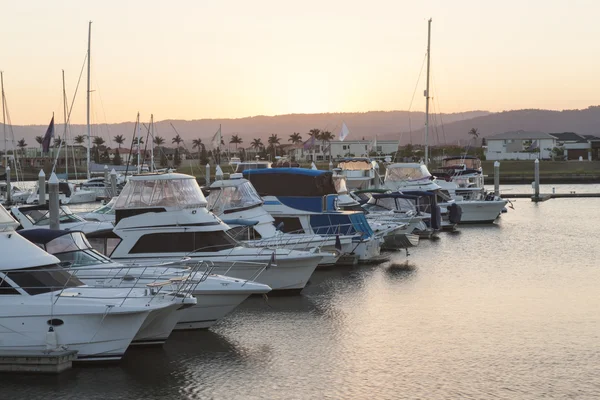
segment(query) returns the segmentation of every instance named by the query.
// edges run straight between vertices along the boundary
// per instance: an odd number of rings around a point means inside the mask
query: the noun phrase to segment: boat
[[[177,261],[183,257],[212,263],[214,273],[269,285],[275,291],[301,291],[324,256],[318,252],[248,247],[234,239],[226,232],[231,228],[206,208],[207,202],[194,176],[177,173],[151,174],[131,176],[117,199],[115,206],[116,217],[114,229],[106,237],[117,238],[118,242],[110,254],[111,259],[129,265],[133,264]]]
[[[0,277],[0,350],[8,350],[15,353],[36,351],[48,353],[64,350],[77,350],[77,361],[119,361],[131,343],[137,338],[142,340],[156,333],[170,314],[187,302],[194,302],[193,298],[186,299],[178,293],[162,291],[160,285],[147,289],[88,287],[71,271],[66,269],[59,259],[30,242],[15,232],[18,223],[0,205],[0,251],[3,255],[3,265]]]
[[[14,206],[10,208],[10,213],[19,223],[19,229],[29,229],[38,228],[49,229],[50,225],[49,204],[31,205]],[[73,213],[67,206],[59,206],[59,224],[62,229],[75,230],[80,230],[87,234],[94,232],[107,230],[112,232],[113,224],[107,221],[102,222],[94,221],[88,221],[78,215]]]
[[[241,162],[237,164],[235,171],[235,173],[241,173],[245,170],[252,169],[261,169],[270,168],[272,167],[272,163],[268,161],[244,161],[246,162]]]
[[[114,224],[115,220],[115,213],[114,206],[116,202],[117,197],[113,197],[108,203],[104,204],[97,208],[89,212],[78,213],[78,215],[88,221],[103,222],[109,222]]]
[[[416,163],[395,163],[387,166],[384,184],[388,189],[395,191],[400,191],[409,195],[411,191],[427,191],[436,193],[439,197],[438,202],[442,209],[452,207],[454,203],[461,208],[461,215],[459,223],[493,223],[501,214],[507,202],[506,200],[490,197],[465,200],[462,196],[458,196],[455,191],[457,187],[455,183],[435,179],[424,164]],[[449,216],[444,218],[444,222],[448,222],[452,212],[451,208],[447,215],[443,209],[441,214]]]
[[[97,196],[95,191],[82,189],[78,186],[71,182],[59,182],[59,200],[61,204],[75,204],[96,202],[96,196]],[[36,187],[26,200],[26,204],[39,204],[39,185],[36,183]],[[49,200],[49,184],[46,182],[45,194],[46,202]]]
[[[263,201],[249,181],[243,178],[241,174],[232,174],[229,180],[221,180],[213,182],[210,186],[207,198],[209,210],[220,218],[231,227],[229,234],[236,239],[255,247],[286,248],[296,250],[308,250],[316,248],[323,257],[319,267],[334,265],[342,254],[336,247],[335,238],[311,234],[294,234],[284,233],[276,229],[274,219],[263,206]]]
[[[338,247],[344,255],[356,256],[355,262],[381,262],[387,258],[380,253],[380,247],[383,242],[383,235],[374,233],[362,211],[341,211],[338,207],[338,191],[343,192],[336,184],[342,184],[343,180],[334,181],[332,172],[297,168],[275,168],[273,169],[245,170],[243,175],[255,188],[264,201],[264,207],[272,216],[278,229],[286,233],[303,234],[307,233],[336,238],[341,243]],[[345,264],[348,257],[342,257]]]
[[[346,185],[348,190],[365,189],[373,187],[378,189],[380,180],[379,171],[379,166],[376,161],[374,161],[368,158],[347,158],[339,162],[337,166],[338,173],[346,177]]]
[[[171,329],[179,330],[202,329],[209,328],[236,308],[251,294],[266,294],[272,290],[266,285],[212,274],[212,268],[206,263],[173,263],[142,267],[128,266],[114,262],[94,248],[83,232],[77,231],[32,229],[18,232],[24,237],[55,256],[62,262],[71,263],[70,268],[77,271],[77,275],[83,282],[93,285],[120,287],[124,284],[143,288],[158,282],[184,282],[190,286],[190,292],[195,298],[194,303],[180,309],[170,321],[172,325]],[[134,341],[134,344],[162,344],[168,337],[166,329],[162,335],[156,335],[143,341]]]

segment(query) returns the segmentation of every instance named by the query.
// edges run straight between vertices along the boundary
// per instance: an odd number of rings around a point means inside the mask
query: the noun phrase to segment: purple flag
[[[309,139],[305,142],[303,146],[305,150],[313,148],[315,144],[315,137],[313,136],[311,136],[310,139]]]
[[[46,154],[49,150],[50,144],[54,135],[54,115],[47,129],[45,136],[43,137],[42,146],[42,152]]]

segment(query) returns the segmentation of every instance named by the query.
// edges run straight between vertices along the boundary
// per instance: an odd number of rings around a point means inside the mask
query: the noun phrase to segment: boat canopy
[[[432,176],[424,164],[412,163],[398,163],[389,165],[386,170],[385,181],[397,182],[406,181],[412,181],[419,180],[428,179]]]
[[[460,156],[456,157],[448,157],[443,159],[443,164],[442,168],[448,168],[457,169],[455,168],[463,169],[478,170],[481,166],[481,161],[478,157],[472,156]]]
[[[333,173],[329,171],[325,171],[297,168],[278,168],[274,169],[248,170],[243,172],[244,177],[249,180],[260,195],[308,197],[322,196],[332,194],[337,194],[337,190],[333,180]]]
[[[237,164],[235,173],[241,173],[246,170],[259,169],[270,169],[272,165],[273,164],[267,161],[255,161],[253,162],[241,162]]]
[[[348,158],[340,162],[337,167],[343,170],[370,170],[375,167],[374,162],[367,158]]]
[[[212,184],[210,188],[210,192],[207,198],[208,205],[208,209],[217,215],[237,210],[246,209],[261,205],[263,201],[249,181],[245,179],[234,179],[225,181],[218,181]]]
[[[180,208],[205,207],[207,202],[195,178],[189,175],[174,173],[168,173],[164,174],[146,174],[133,176],[129,179],[116,201],[114,208],[119,209],[145,208],[152,207],[165,207]]]

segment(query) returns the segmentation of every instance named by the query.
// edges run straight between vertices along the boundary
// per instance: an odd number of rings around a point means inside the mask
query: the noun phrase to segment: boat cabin
[[[221,215],[250,209],[261,206],[264,202],[251,183],[245,179],[232,179],[228,180],[215,181],[210,187],[210,192],[207,198],[208,205],[207,208],[216,215],[221,216]]]

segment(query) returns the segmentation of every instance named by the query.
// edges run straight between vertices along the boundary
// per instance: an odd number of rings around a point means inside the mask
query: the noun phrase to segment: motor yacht
[[[96,201],[96,192],[91,190],[82,189],[71,182],[59,182],[59,200],[61,204],[72,204],[87,203]],[[38,184],[35,188],[29,196],[26,201],[27,204],[39,204]],[[46,201],[49,199],[49,191],[48,184],[47,182],[45,191]]]
[[[265,284],[275,290],[301,291],[324,256],[315,251],[304,251],[249,247],[231,237],[227,232],[231,228],[206,208],[207,202],[194,177],[177,173],[160,174],[144,174],[131,177],[121,192],[115,204],[116,219],[114,229],[109,236],[117,240],[110,254],[112,260],[130,265],[134,264],[176,261],[186,256],[193,260],[211,263],[214,273]]]
[[[341,255],[340,250],[336,249],[336,241],[334,237],[328,237],[312,234],[296,234],[284,233],[274,227],[275,220],[263,206],[263,201],[249,181],[242,178],[242,174],[232,174],[229,180],[221,180],[213,182],[210,187],[210,191],[207,197],[208,204],[207,208],[231,227],[229,234],[236,239],[244,241],[248,245],[259,247],[287,248],[297,250],[309,250],[314,248],[318,249],[323,258],[319,266],[335,265]]]
[[[18,229],[32,229],[36,228],[49,229],[50,225],[49,206],[47,203],[42,205],[30,205],[14,206],[10,208],[10,213],[20,224]],[[114,225],[110,222],[88,221],[78,215],[73,213],[67,206],[59,206],[59,224],[62,229],[71,230],[78,230],[88,234],[93,232],[107,230],[112,231]]]
[[[367,158],[347,158],[339,162],[337,166],[340,175],[346,176],[346,185],[348,190],[359,189],[375,188],[379,187],[380,178],[379,173],[379,166],[377,162]]]
[[[77,350],[77,361],[119,361],[130,344],[136,339],[143,340],[152,336],[160,329],[165,318],[193,298],[185,299],[181,294],[164,290],[161,284],[139,290],[131,287],[111,288],[87,286],[58,259],[14,232],[18,224],[0,205],[0,251],[3,256],[0,267],[0,349],[15,351],[36,351]]]

